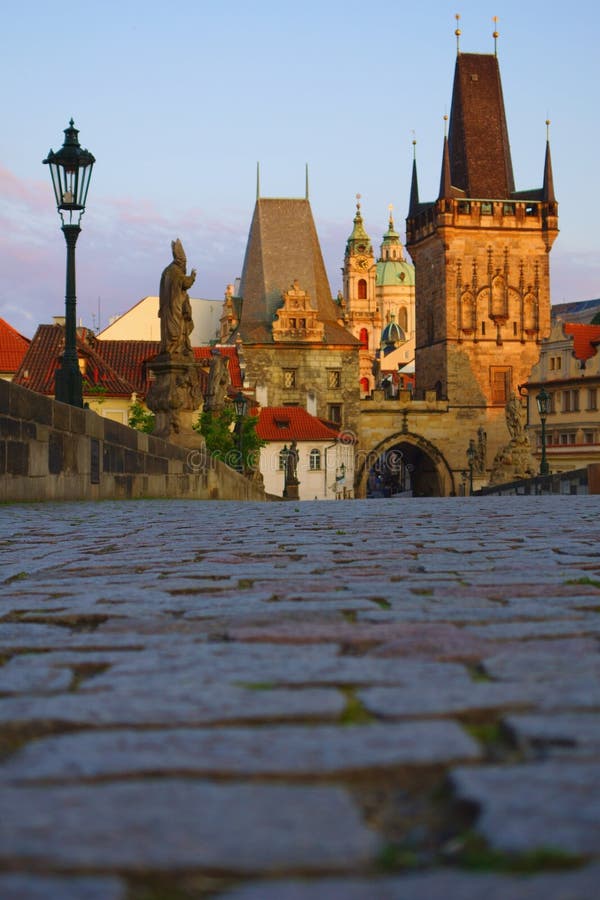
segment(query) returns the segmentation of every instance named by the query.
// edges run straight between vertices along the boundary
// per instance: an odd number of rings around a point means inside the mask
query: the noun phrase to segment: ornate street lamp
[[[469,474],[469,494],[472,495],[473,491],[473,474],[476,454],[476,450],[475,443],[474,439],[470,439],[469,445],[466,452],[468,462]]]
[[[542,449],[540,468],[540,475],[544,476],[549,474],[549,465],[546,456],[546,419],[551,410],[551,397],[543,387],[536,397],[536,401],[541,424],[541,451]]]
[[[236,417],[237,449],[238,449],[238,463],[237,468],[239,472],[244,472],[243,453],[243,421],[246,416],[248,407],[248,400],[240,390],[233,399],[233,401]]]
[[[67,247],[65,311],[65,342],[63,356],[55,377],[55,396],[57,400],[79,407],[83,407],[82,380],[76,346],[76,315],[75,246],[80,230],[80,221],[84,211],[95,157],[79,145],[78,132],[71,118],[68,128],[64,130],[65,138],[62,148],[56,152],[51,149],[43,163],[49,165],[58,212],[60,216]]]

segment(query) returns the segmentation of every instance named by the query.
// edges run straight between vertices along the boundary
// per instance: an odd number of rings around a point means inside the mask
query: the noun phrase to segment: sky
[[[598,87],[600,83],[600,6],[589,0],[558,8],[540,0],[381,2],[370,5],[354,0],[227,0],[189,0],[155,5],[143,0],[82,0],[63,9],[39,0],[25,0],[4,10],[0,42],[0,97],[4,123],[0,139],[0,316],[29,338],[38,325],[64,313],[66,249],[44,160],[50,148],[58,151],[71,116],[80,132],[80,143],[97,157],[77,251],[77,319],[96,330],[149,294],[157,294],[161,271],[171,260],[171,240],[179,237],[197,277],[191,296],[219,299],[240,274],[255,200],[258,162],[262,197],[303,197],[308,164],[310,201],[334,297],[341,286],[341,266],[359,192],[365,225],[377,249],[386,230],[389,204],[403,240],[409,198],[413,145],[416,151],[421,201],[434,200],[438,193],[445,115],[449,115],[457,44],[455,15],[459,13],[461,51],[493,53],[493,16],[498,16],[498,52],[517,191],[542,186],[547,118],[561,231],[551,255],[552,303],[600,298],[600,257],[596,218],[600,208]]]

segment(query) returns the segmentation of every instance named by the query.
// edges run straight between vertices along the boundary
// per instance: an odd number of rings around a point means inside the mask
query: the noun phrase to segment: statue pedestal
[[[283,494],[283,498],[287,500],[299,500],[299,480],[293,480],[289,482],[286,482]]]
[[[193,425],[197,422],[203,403],[198,367],[192,355],[172,356],[164,352],[150,363],[150,369],[154,376],[146,400],[148,407],[154,412],[156,419],[153,435],[162,439],[190,449],[201,449],[205,447],[205,438],[193,429]]]

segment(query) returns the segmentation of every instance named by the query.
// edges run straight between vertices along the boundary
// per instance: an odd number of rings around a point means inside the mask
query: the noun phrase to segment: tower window
[[[360,279],[358,282],[358,299],[367,299],[367,283],[365,279]]]
[[[284,389],[292,389],[296,387],[296,369],[283,369],[283,385]]]
[[[331,369],[327,371],[327,385],[329,389],[339,389],[341,386],[341,370],[335,370]]]
[[[364,348],[368,348],[369,338],[368,329],[364,327],[360,329],[360,340],[361,344]]]
[[[482,215],[491,215],[493,211],[492,203],[488,202],[482,202],[481,205],[481,211]]]

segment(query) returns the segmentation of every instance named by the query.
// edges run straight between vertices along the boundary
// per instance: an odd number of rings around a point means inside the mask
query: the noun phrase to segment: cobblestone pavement
[[[254,504],[156,501],[0,506],[0,899],[8,900],[186,900],[211,897],[233,900],[585,900],[597,897],[600,880],[599,718],[600,532],[597,497],[486,498]]]

